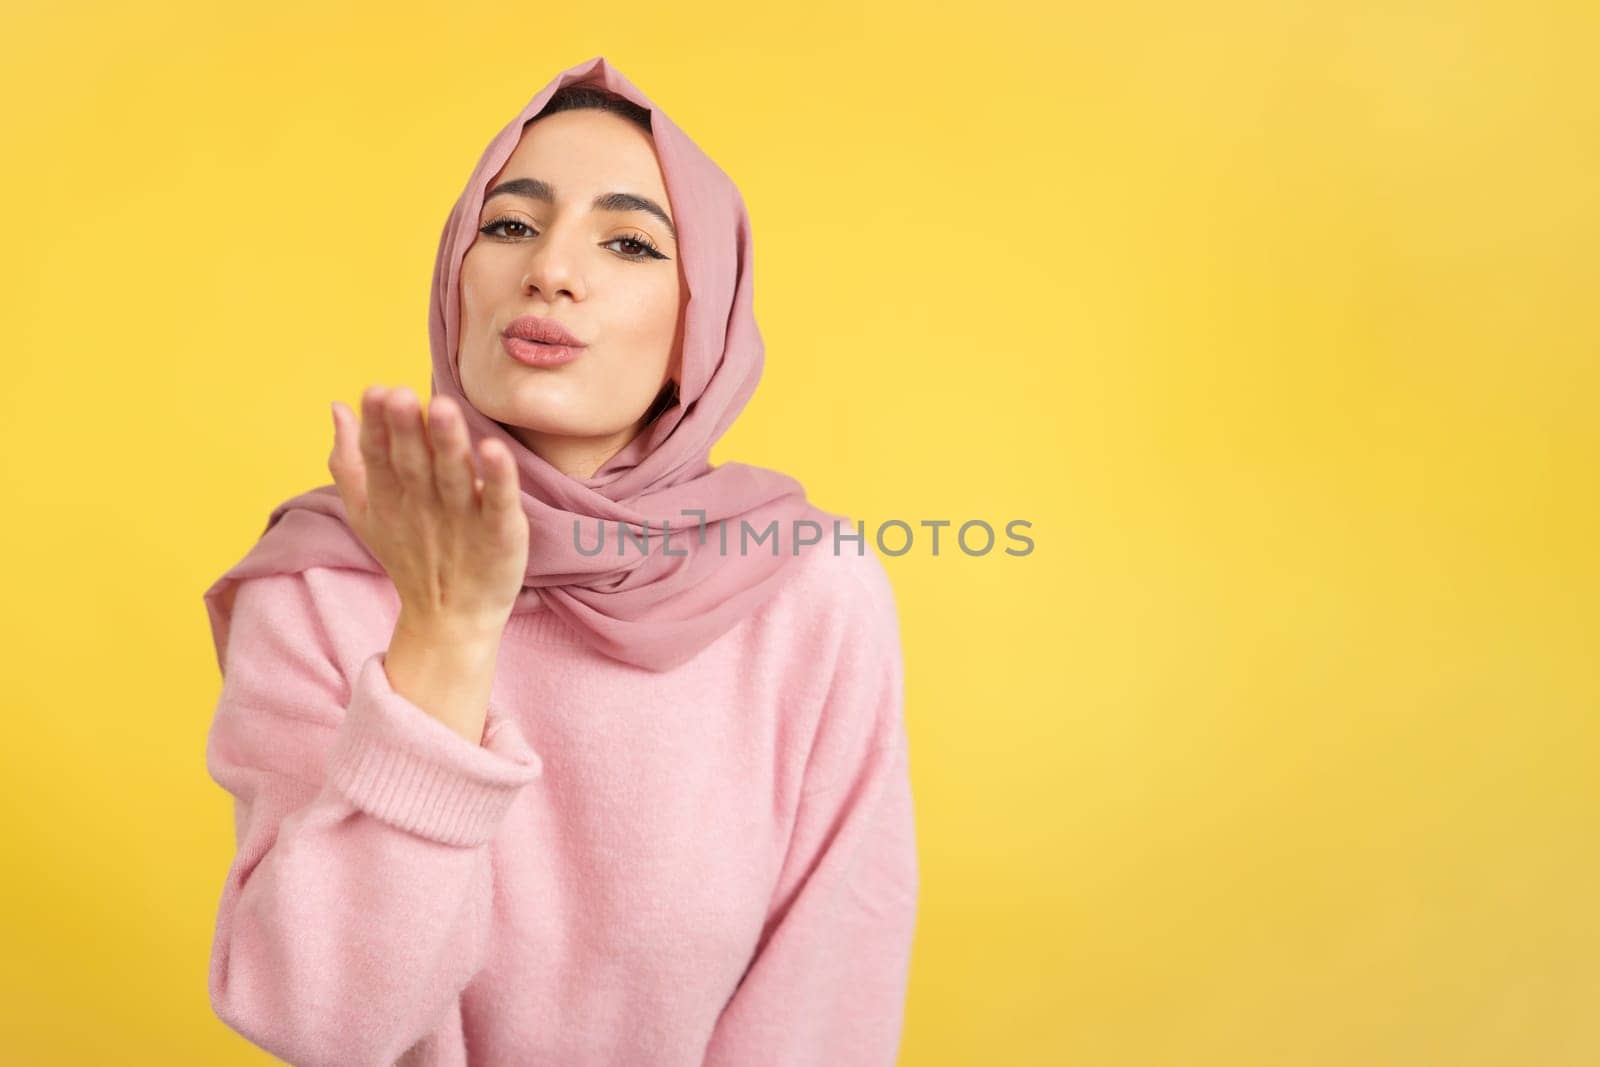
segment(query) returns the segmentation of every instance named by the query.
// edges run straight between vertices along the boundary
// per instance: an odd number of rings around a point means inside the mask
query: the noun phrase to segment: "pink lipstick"
[[[566,363],[578,357],[587,345],[553,317],[525,315],[511,322],[502,332],[502,343],[508,355],[525,365],[536,366],[551,366]]]

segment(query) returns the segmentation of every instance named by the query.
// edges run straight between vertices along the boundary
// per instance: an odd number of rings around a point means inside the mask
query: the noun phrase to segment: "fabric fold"
[[[384,653],[378,651],[362,664],[328,769],[329,786],[338,789],[352,804],[399,828],[449,844],[473,847],[489,841],[519,790],[542,774],[542,760],[529,746],[514,723],[491,712],[481,745],[474,745],[391,688],[383,663]]]

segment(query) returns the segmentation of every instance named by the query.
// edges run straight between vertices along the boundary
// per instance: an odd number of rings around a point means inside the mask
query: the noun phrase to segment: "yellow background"
[[[1600,25],[1590,4],[1233,1],[1214,4],[572,5],[12,4],[2,47],[7,381],[3,396],[5,795],[0,1047],[14,1063],[269,1063],[212,1016],[204,985],[216,905],[233,847],[229,798],[205,775],[203,743],[219,685],[200,593],[249,546],[274,503],[327,479],[328,403],[376,382],[428,389],[426,301],[439,227],[486,140],[558,71],[600,53],[646,91],[741,184],[753,217],[767,377],[715,455],[793,472],[822,506],[866,519],[1031,521],[1029,557],[915,551],[887,562],[901,606],[923,886],[901,1064],[1582,1066],[1600,1062],[1600,668],[1596,667],[1597,241],[1600,237]]]

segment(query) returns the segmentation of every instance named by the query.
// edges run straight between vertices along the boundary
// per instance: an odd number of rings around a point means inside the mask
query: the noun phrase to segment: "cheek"
[[[496,305],[506,300],[508,288],[514,297],[520,275],[516,260],[496,245],[475,244],[469,248],[462,261],[457,286],[459,303],[464,327],[470,329],[483,324],[481,320],[486,316],[492,317]]]
[[[470,326],[471,317],[470,312],[478,306],[481,284],[480,271],[477,267],[475,258],[469,253],[463,263],[458,283],[458,297],[463,324]]]
[[[670,350],[676,330],[679,308],[679,294],[677,285],[669,282],[648,287],[638,294],[631,317],[632,325],[630,332],[636,344],[654,354],[658,352],[664,357]]]

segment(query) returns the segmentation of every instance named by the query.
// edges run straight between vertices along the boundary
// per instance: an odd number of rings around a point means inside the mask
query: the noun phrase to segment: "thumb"
[[[485,439],[479,446],[480,459],[484,469],[481,494],[482,506],[485,512],[503,521],[514,515],[522,516],[518,470],[514,459],[503,443],[494,439]]]

